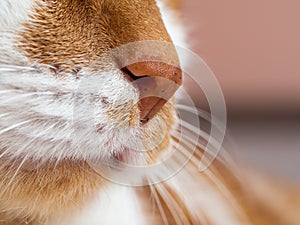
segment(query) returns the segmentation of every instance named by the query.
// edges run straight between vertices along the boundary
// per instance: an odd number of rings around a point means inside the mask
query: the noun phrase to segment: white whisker
[[[15,170],[14,174],[13,175],[10,179],[8,183],[7,183],[5,188],[3,189],[3,193],[8,189],[9,189],[14,180],[17,175],[19,171],[27,160],[27,159],[28,158],[24,157],[21,162]]]
[[[11,113],[4,113],[0,115],[0,118],[4,117],[10,114]]]
[[[210,113],[207,112],[201,109],[194,107],[182,104],[178,104],[177,102],[176,107],[177,109],[186,111],[206,120],[206,121],[211,122],[211,117]]]
[[[152,196],[158,208],[160,214],[163,221],[163,224],[165,225],[169,225],[167,216],[166,215],[162,204],[158,196],[157,191],[154,187],[153,185],[149,185],[149,186],[151,193]],[[149,183],[151,182],[148,178]]]
[[[183,224],[179,215],[181,214],[181,210],[177,203],[176,202],[170,195],[167,190],[163,187],[163,184],[158,184],[154,186],[158,192],[164,201],[164,202],[168,208],[174,219],[177,225]]]
[[[21,66],[12,65],[0,64],[0,73],[5,72],[18,72],[31,71],[35,71],[36,69],[31,67]]]
[[[23,125],[29,123],[33,121],[33,119],[29,120],[23,121],[22,122],[15,124],[1,130],[0,131],[0,135],[4,133],[14,129]]]

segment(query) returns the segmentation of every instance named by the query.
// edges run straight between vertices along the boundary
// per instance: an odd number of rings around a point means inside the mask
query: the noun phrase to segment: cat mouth
[[[145,124],[155,116],[172,97],[175,93],[178,88],[182,83],[182,71],[178,68],[164,63],[158,62],[151,62],[143,62],[135,63],[121,69],[121,71],[127,80],[133,83],[133,84],[138,90],[140,94],[140,99],[138,103],[138,107],[140,111],[140,123]]]

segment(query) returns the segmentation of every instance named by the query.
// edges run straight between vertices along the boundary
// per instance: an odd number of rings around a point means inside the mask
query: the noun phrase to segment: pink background
[[[188,30],[188,38],[192,50],[202,57],[215,74],[223,90],[229,115],[227,133],[236,147],[227,149],[231,154],[240,159],[238,163],[251,169],[263,171],[271,176],[282,179],[300,186],[300,85],[300,0],[294,0],[201,0],[181,0],[181,6],[185,26]],[[205,102],[202,93],[193,86],[189,86],[200,106]]]
[[[209,0],[182,0],[181,5],[185,25],[189,30],[189,40],[192,50],[202,57],[216,75],[224,93],[229,113],[236,115],[250,114],[267,115],[271,114],[280,115],[300,114],[300,30],[300,0],[254,0],[250,1],[232,0],[223,1]]]

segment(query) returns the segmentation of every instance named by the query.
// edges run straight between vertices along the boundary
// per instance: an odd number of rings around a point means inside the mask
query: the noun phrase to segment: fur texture
[[[299,224],[297,191],[287,194],[290,189],[278,187],[269,193],[273,185],[257,175],[253,176],[237,168],[222,154],[207,171],[200,173],[198,167],[208,135],[201,131],[203,140],[198,141],[199,128],[177,119],[173,100],[167,103],[156,116],[145,125],[140,124],[138,101],[140,92],[120,70],[118,62],[105,53],[121,45],[144,40],[155,40],[184,45],[184,34],[174,17],[176,13],[168,10],[175,5],[173,1],[115,0],[88,0],[84,1],[68,0],[2,0],[0,4],[0,178],[0,224],[14,225],[21,224],[43,225],[154,224],[210,224],[214,225],[257,224]],[[125,167],[121,170],[115,169],[112,163],[107,167],[105,163],[114,161],[115,157],[121,162],[128,162],[142,166],[160,164],[148,173]],[[174,49],[170,48],[166,55],[178,64]],[[159,164],[169,153],[173,153],[170,162]],[[135,182],[144,182],[153,184],[134,188]],[[124,185],[125,180],[132,182],[133,186]],[[134,149],[153,151],[127,152]],[[144,56],[140,48],[136,55]],[[159,59],[168,57],[162,54]]]

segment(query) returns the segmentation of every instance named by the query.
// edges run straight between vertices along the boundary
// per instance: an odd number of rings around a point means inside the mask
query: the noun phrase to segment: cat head
[[[13,159],[20,158],[24,161],[40,161],[68,159],[88,160],[93,159],[107,159],[113,157],[120,159],[128,159],[137,157],[131,154],[130,150],[146,156],[145,161],[155,158],[158,153],[168,148],[169,142],[169,131],[173,126],[176,115],[173,105],[172,96],[181,83],[181,71],[175,49],[161,14],[165,12],[165,8],[169,1],[139,0],[118,1],[114,0],[41,0],[9,1],[5,0],[0,3],[0,35],[1,51],[0,62],[1,90],[0,105],[1,154]],[[151,151],[144,155],[147,150]]]

